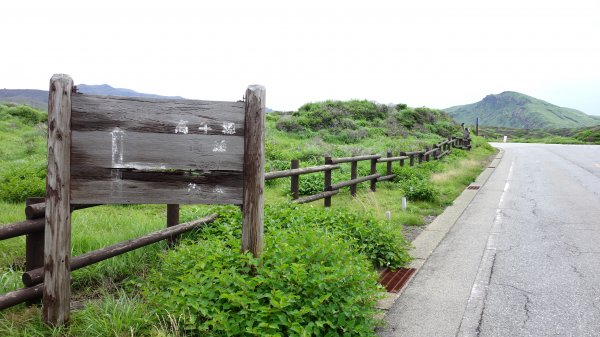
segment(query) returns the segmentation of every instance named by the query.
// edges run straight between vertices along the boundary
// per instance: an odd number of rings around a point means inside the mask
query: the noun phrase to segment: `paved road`
[[[543,145],[535,144],[493,144],[506,150],[501,162],[456,223],[434,251],[386,316],[387,325],[379,334],[384,337],[393,336],[600,336],[600,146]]]

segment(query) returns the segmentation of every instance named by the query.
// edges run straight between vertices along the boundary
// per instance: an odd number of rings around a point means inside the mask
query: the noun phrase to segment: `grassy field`
[[[327,331],[342,332],[349,321],[334,321],[329,307],[364,318],[356,322],[358,331],[377,323],[371,319],[373,296],[380,291],[372,281],[374,270],[388,264],[401,264],[409,261],[403,256],[408,248],[401,235],[403,226],[422,226],[425,217],[439,214],[481,172],[493,150],[480,138],[475,138],[471,152],[456,149],[443,160],[401,169],[396,162],[393,169],[400,177],[392,182],[378,183],[376,193],[368,191],[368,183],[361,184],[356,198],[351,197],[347,188],[333,198],[331,211],[324,210],[322,200],[299,206],[289,206],[289,178],[268,182],[264,195],[267,206],[265,264],[270,270],[256,268],[266,276],[264,294],[250,299],[247,291],[239,291],[235,300],[224,293],[215,298],[210,284],[227,281],[228,287],[259,287],[254,280],[232,276],[225,279],[239,261],[239,211],[234,207],[195,205],[181,206],[181,221],[187,221],[214,212],[224,214],[222,219],[203,230],[186,235],[180,248],[168,251],[164,243],[155,244],[73,272],[73,309],[70,326],[66,328],[50,328],[41,323],[41,307],[20,305],[0,312],[0,336],[133,336],[226,335],[234,330],[226,324],[230,316],[221,317],[218,311],[207,314],[200,302],[189,303],[189,309],[198,308],[198,314],[162,312],[159,305],[175,305],[178,300],[189,300],[190,295],[172,295],[159,300],[151,294],[175,287],[197,292],[192,298],[210,298],[209,303],[219,303],[215,310],[225,310],[241,300],[266,305],[265,309],[242,303],[245,308],[255,310],[261,321],[253,322],[247,317],[237,319],[248,324],[245,335],[266,335],[268,331],[320,335]],[[270,115],[266,142],[269,169],[287,169],[290,159],[301,159],[303,167],[321,163],[324,155],[343,156],[384,152],[389,149],[409,151],[441,141],[444,133],[448,126],[444,116],[424,109],[418,114],[401,104],[370,124],[357,117],[356,128],[341,128],[327,133],[318,129],[303,128],[299,133],[276,127],[284,117],[289,128],[302,121],[286,115]],[[5,193],[0,205],[0,225],[24,220],[24,203],[8,191],[21,189],[35,194],[38,182],[31,178],[29,168],[44,162],[44,121],[24,122],[22,118],[2,113],[0,108],[0,118],[5,156],[1,159],[0,177]],[[72,255],[74,256],[166,227],[166,205],[135,205],[131,206],[102,206],[75,211],[72,220]],[[24,267],[24,236],[0,242],[0,294],[22,287],[20,278]],[[301,297],[285,286],[291,281],[277,281],[276,276],[267,273],[272,269],[298,276],[296,288],[311,292],[330,305],[300,304]],[[342,279],[358,273],[367,277],[341,288],[349,293],[335,293],[339,287],[321,289],[320,284],[335,284],[323,277],[332,273]],[[322,174],[316,173],[313,178],[301,177],[301,189],[322,188]],[[392,125],[390,117],[399,115],[412,118],[411,127]],[[334,175],[334,180],[349,179],[349,164]],[[373,107],[363,101],[350,104],[356,112]],[[173,269],[197,259],[198,263],[176,273]],[[349,253],[344,259],[357,262],[351,265],[336,259],[336,255]],[[199,267],[203,272],[190,278],[185,272]],[[407,210],[402,209],[401,200],[405,195],[409,198]],[[304,265],[306,259],[330,269],[314,269],[315,263]],[[344,298],[356,298],[352,304],[335,302]],[[294,320],[310,322],[300,327],[294,324]],[[213,277],[206,284],[199,282],[209,276]],[[391,221],[386,220],[386,211],[391,211]],[[328,248],[337,253],[320,254]],[[418,122],[422,116],[432,124]],[[313,106],[311,112],[325,113]],[[181,280],[182,284],[171,284],[171,280]],[[311,279],[320,280],[317,284],[309,283]],[[202,322],[196,322],[196,317],[204,317]]]

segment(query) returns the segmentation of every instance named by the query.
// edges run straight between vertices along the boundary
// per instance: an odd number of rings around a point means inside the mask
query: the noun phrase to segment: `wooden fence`
[[[68,323],[70,315],[71,271],[161,240],[173,241],[177,235],[214,220],[216,215],[179,225],[178,204],[235,204],[243,207],[241,249],[258,257],[263,247],[265,88],[258,85],[248,86],[244,101],[228,102],[118,97],[78,94],[69,75],[57,74],[51,77],[48,104],[48,126],[46,196],[44,200],[29,200],[26,209],[26,221],[0,227],[0,240],[26,235],[26,271],[22,277],[26,288],[0,296],[0,309],[43,296],[43,313],[46,324],[59,325]],[[144,236],[71,258],[71,212],[76,209],[95,206],[99,204],[167,204],[167,228]]]
[[[0,241],[26,235],[25,257],[25,271],[21,278],[26,288],[19,289],[0,296],[0,310],[25,302],[31,303],[42,297],[44,283],[44,245],[45,211],[46,205],[43,198],[31,198],[27,200],[25,211],[26,221],[0,226]],[[72,271],[134,250],[166,239],[170,243],[174,242],[177,238],[181,234],[216,220],[217,215],[213,214],[201,219],[185,223],[179,224],[179,205],[168,204],[167,209],[167,228],[147,234],[143,236],[90,252],[72,258],[70,262],[70,270]],[[99,205],[73,205],[70,211],[91,207]]]
[[[370,182],[370,191],[376,191],[376,182],[393,180],[396,175],[392,173],[392,164],[397,161],[402,168],[405,164],[406,159],[411,166],[432,160],[438,160],[449,154],[452,148],[471,149],[470,139],[451,137],[449,139],[419,151],[405,152],[400,151],[396,157],[392,151],[388,151],[385,158],[379,155],[367,155],[339,158],[325,157],[324,165],[301,168],[299,166],[299,160],[291,160],[291,170],[276,171],[265,173],[265,181],[287,177],[291,177],[290,192],[293,202],[301,204],[324,199],[324,207],[331,207],[331,197],[338,194],[341,188],[349,187],[352,196],[356,195],[357,185],[364,182]],[[301,175],[316,173],[324,173],[324,184],[322,192],[300,198],[299,188]],[[350,163],[350,180],[332,183],[332,171],[341,168],[341,163]],[[370,170],[369,175],[358,177],[358,163],[362,161],[370,162]],[[386,163],[385,175],[379,174],[376,166],[380,163]]]

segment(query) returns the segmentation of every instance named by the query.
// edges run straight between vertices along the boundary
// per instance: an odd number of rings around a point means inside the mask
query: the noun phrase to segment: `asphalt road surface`
[[[378,333],[383,336],[600,336],[600,146],[567,145],[515,144],[492,144],[505,150],[503,157],[496,169],[387,314],[385,327]]]

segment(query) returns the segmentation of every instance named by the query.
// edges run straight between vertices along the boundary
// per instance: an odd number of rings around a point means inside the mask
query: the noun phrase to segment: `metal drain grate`
[[[488,166],[488,168],[496,168],[496,166]]]
[[[477,190],[481,187],[478,185],[471,185],[467,187],[467,189],[472,190]]]
[[[414,267],[409,269],[401,268],[395,271],[390,271],[389,269],[385,269],[380,275],[380,283],[385,287],[388,292],[396,293],[400,291],[404,286],[410,278],[415,271]]]

